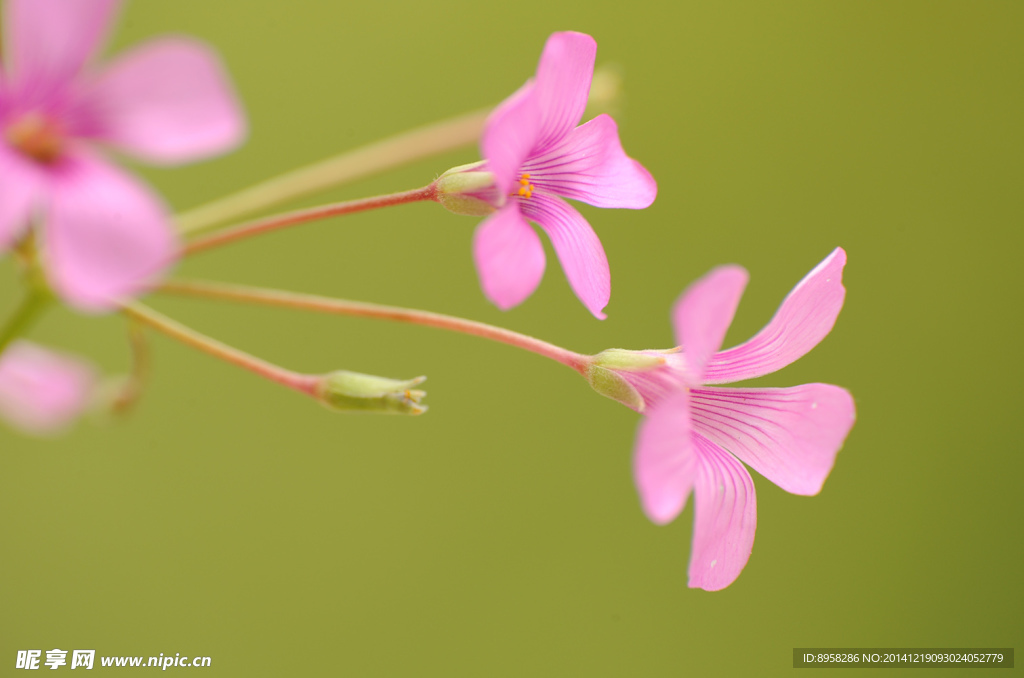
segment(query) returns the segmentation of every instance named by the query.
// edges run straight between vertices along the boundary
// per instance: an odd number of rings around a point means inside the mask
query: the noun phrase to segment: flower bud
[[[485,163],[478,162],[452,168],[444,173],[434,183],[437,201],[450,211],[457,214],[468,216],[484,216],[490,214],[505,202],[498,193],[493,173],[481,169]]]
[[[322,377],[316,392],[317,397],[324,405],[333,410],[345,412],[373,412],[377,413],[419,415],[427,410],[426,406],[419,403],[426,394],[424,391],[412,388],[427,380],[425,376],[403,381],[346,371],[336,371]]]

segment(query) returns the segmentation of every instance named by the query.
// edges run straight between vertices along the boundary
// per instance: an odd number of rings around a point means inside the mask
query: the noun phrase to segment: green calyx
[[[593,356],[593,364],[598,366],[616,370],[637,371],[647,371],[665,365],[667,361],[664,355],[652,355],[648,352],[644,352],[621,349],[608,349]]]
[[[413,388],[426,380],[425,376],[407,380],[397,380],[346,371],[337,371],[323,376],[317,390],[317,396],[322,403],[332,410],[346,412],[364,412],[388,414],[418,415],[426,412],[427,406],[420,404],[421,399],[426,395],[425,391]]]
[[[634,410],[640,412],[644,410],[645,404],[639,392],[620,375],[614,371],[592,363],[585,375],[588,382],[595,391],[604,396],[617,401]]]
[[[643,412],[646,405],[642,396],[628,380],[623,377],[623,373],[651,371],[667,364],[665,354],[675,351],[635,351],[623,349],[609,349],[590,357],[585,375],[592,388],[600,394],[617,401],[638,412]]]
[[[469,216],[485,216],[495,211],[496,187],[493,173],[475,170],[484,164],[479,162],[453,168],[444,173],[434,184],[437,201],[448,210],[457,214]]]

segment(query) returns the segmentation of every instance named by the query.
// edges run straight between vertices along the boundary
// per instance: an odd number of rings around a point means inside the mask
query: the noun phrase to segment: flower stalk
[[[397,380],[347,371],[336,371],[320,375],[301,374],[275,365],[199,333],[137,302],[124,304],[122,311],[132,320],[149,326],[185,344],[313,398],[329,409],[344,412],[365,412],[389,414],[420,415],[428,410],[421,402],[426,393],[415,388],[427,378],[422,376],[407,380]]]
[[[436,190],[433,184],[425,187],[402,192],[331,204],[282,213],[253,221],[200,237],[186,244],[183,254],[187,256],[262,234],[317,220],[381,208],[436,199]]]
[[[132,319],[159,331],[183,343],[222,360],[240,367],[269,380],[310,396],[316,397],[316,390],[321,377],[297,373],[278,366],[244,352],[200,333],[140,303],[131,302],[122,306],[123,313]]]
[[[157,290],[164,293],[288,308],[338,315],[378,319],[437,328],[478,337],[520,348],[556,361],[584,375],[590,363],[589,357],[527,335],[479,322],[448,315],[419,310],[248,286],[200,281],[179,281],[166,282]]]
[[[483,128],[490,109],[483,109],[402,133],[276,177],[177,216],[176,221],[178,232],[184,235],[194,235],[231,221],[277,205],[414,161],[476,143]]]
[[[116,415],[125,415],[133,409],[141,398],[149,378],[151,370],[151,351],[143,324],[135,320],[128,320],[127,335],[131,359],[129,371],[123,378],[114,382],[108,405],[110,412]]]

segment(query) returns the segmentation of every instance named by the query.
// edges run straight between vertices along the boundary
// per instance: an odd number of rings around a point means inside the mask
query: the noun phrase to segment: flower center
[[[40,164],[47,165],[53,164],[61,156],[64,146],[64,132],[56,122],[38,113],[33,112],[20,117],[6,129],[5,136],[8,142],[16,149],[24,155]]]
[[[530,174],[527,173],[523,173],[519,181],[520,186],[517,192],[513,194],[526,199],[530,198],[535,187],[530,182]]]

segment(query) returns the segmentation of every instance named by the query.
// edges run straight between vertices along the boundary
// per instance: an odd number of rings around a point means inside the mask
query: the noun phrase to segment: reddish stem
[[[139,303],[130,303],[121,307],[124,313],[139,322],[149,326],[179,341],[227,362],[243,368],[265,378],[302,393],[316,397],[316,388],[320,381],[321,377],[293,372],[241,351],[195,331]]]
[[[257,235],[317,220],[403,204],[432,200],[436,200],[436,188],[432,185],[408,191],[337,203],[283,213],[246,223],[195,239],[186,245],[182,255],[187,256]]]
[[[584,374],[589,364],[588,357],[539,339],[509,330],[466,319],[425,311],[389,306],[239,285],[193,281],[173,281],[162,284],[160,292],[306,310],[330,314],[380,319],[438,328],[483,338],[517,347],[554,360]]]

